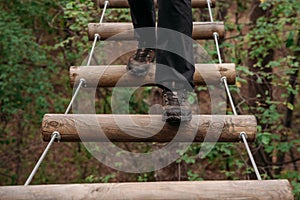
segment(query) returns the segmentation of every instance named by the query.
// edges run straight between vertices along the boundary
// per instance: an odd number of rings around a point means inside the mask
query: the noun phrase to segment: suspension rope
[[[256,164],[251,151],[248,144],[247,139],[247,135],[245,132],[241,132],[240,135],[241,138],[244,144],[246,149],[252,165],[254,169],[256,176],[258,180],[262,180]],[[227,78],[225,76],[221,78],[221,82],[224,84],[230,103],[232,110],[234,115],[237,116],[238,114],[236,110],[234,102],[227,82]],[[217,32],[214,32],[213,34],[217,52],[218,56],[219,63],[222,64],[222,60],[220,50],[218,39],[219,36]],[[207,0],[207,3],[211,22],[214,22],[212,13],[211,4],[212,4],[211,0]]]
[[[213,33],[213,34],[216,46],[217,53],[220,65],[221,63],[222,65],[222,60],[220,51],[219,42],[218,44],[219,34],[216,32]]]
[[[70,102],[64,114],[68,114],[78,94],[80,89],[81,89],[82,86],[86,86],[86,80],[82,78],[81,78],[79,83],[75,91],[73,96],[72,97]]]
[[[104,4],[103,12],[102,13],[99,23],[102,24],[106,10],[107,10],[107,6],[109,5],[109,0],[106,0]]]
[[[87,64],[87,66],[90,66],[91,60],[94,53],[94,51],[98,38],[100,41],[101,37],[100,35],[96,33],[94,36],[94,40],[91,51],[89,57]],[[108,4],[110,3],[108,2],[110,1],[106,0],[104,6],[101,17],[99,23],[100,24],[104,23],[103,22],[104,16],[106,12]]]
[[[251,162],[253,166],[256,176],[258,180],[262,180],[261,176],[259,172],[255,161],[252,154],[247,141],[247,134],[244,132],[242,132],[241,131],[240,136],[242,139],[244,143],[249,156]]]
[[[232,110],[234,115],[236,116],[238,115],[233,101],[231,93],[229,89],[228,82],[227,84],[227,79],[226,77],[222,77],[221,80],[224,84],[229,100],[231,105]]]
[[[28,186],[32,180],[38,169],[45,157],[53,143],[54,143],[54,142],[56,138],[59,142],[61,138],[60,133],[55,131],[55,132],[52,133],[51,138],[51,139],[43,153],[39,159],[37,163],[32,171],[30,175],[26,181],[24,185],[24,186]]]
[[[48,144],[38,161],[24,185],[24,186],[28,186],[31,182],[33,178],[44,159],[48,152],[50,148],[53,144],[56,138],[59,143],[61,136],[59,132],[56,131],[52,133],[50,142]],[[68,114],[79,92],[82,87],[86,87],[87,82],[86,81],[85,79],[81,78],[79,83],[75,91],[67,108],[65,112],[65,114]],[[93,56],[96,44],[98,39],[100,40],[100,36],[99,34],[95,34],[95,38],[92,47],[87,64],[87,66],[90,66],[92,56]],[[105,3],[104,7],[100,20],[100,24],[103,22],[104,16],[107,9],[107,7],[109,3],[109,1],[107,0]]]

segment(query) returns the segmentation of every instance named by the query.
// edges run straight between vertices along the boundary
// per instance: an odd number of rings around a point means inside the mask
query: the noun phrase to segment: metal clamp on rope
[[[61,134],[59,132],[55,131],[54,131],[51,136],[51,137],[55,137],[55,140],[56,138],[59,143],[61,139]]]
[[[245,132],[241,132],[239,136],[240,140],[241,138],[242,140],[243,136],[247,139],[248,137],[246,133]]]
[[[212,1],[211,0],[207,0],[207,4],[210,6],[212,6]]]
[[[218,40],[219,38],[219,34],[216,32],[214,32],[213,35],[215,38],[216,36]]]
[[[99,34],[97,32],[94,36],[94,37],[96,40],[100,40],[101,38]]]
[[[82,79],[81,77],[80,82],[82,82],[82,85],[81,86],[85,88],[87,87],[87,82],[83,77]]]
[[[227,78],[228,77],[224,76],[220,79],[222,83],[226,81],[227,83]]]

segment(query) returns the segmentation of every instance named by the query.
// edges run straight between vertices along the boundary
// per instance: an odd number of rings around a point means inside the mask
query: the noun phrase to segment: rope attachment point
[[[258,180],[262,180],[259,172],[252,154],[247,141],[247,135],[245,132],[241,132],[240,135],[240,137],[244,143],[245,146],[249,157],[251,161],[253,167]],[[231,105],[232,111],[236,117],[238,115],[232,97],[227,81],[227,79],[225,76],[221,78],[221,81],[224,85]],[[216,32],[214,32],[213,35],[215,43],[219,61],[220,64],[222,64],[222,60],[220,51],[219,42],[219,34]],[[207,0],[208,8],[211,21],[212,22],[214,22],[212,13],[211,4],[211,0]]]
[[[24,186],[28,186],[31,182],[39,167],[43,161],[49,150],[53,143],[54,143],[54,142],[56,138],[59,142],[61,138],[61,137],[60,133],[56,131],[54,131],[51,136],[51,139],[41,156],[31,173],[27,180],[26,181],[24,185]]]
[[[51,136],[51,138],[54,137],[56,137],[54,138],[58,141],[56,142],[60,142],[61,138],[61,136],[59,132],[55,131],[54,131]]]

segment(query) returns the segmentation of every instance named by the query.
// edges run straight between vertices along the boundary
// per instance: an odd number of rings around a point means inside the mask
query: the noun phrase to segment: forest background
[[[99,0],[0,0],[0,127],[0,185],[8,185],[23,184],[46,146],[42,139],[40,131],[42,118],[45,113],[64,113],[72,95],[72,89],[69,83],[68,71],[70,66],[78,65],[87,55],[91,47],[87,34],[87,23],[99,21],[101,10]],[[215,21],[225,21],[226,35],[221,41],[222,55],[224,62],[237,64],[237,84],[231,88],[239,114],[252,114],[257,117],[259,126],[257,140],[250,145],[263,179],[275,179],[286,178],[290,180],[296,197],[300,199],[300,140],[299,136],[300,124],[299,79],[300,45],[300,0],[217,0],[217,6],[213,10]],[[81,143],[58,143],[53,146],[36,174],[32,184],[147,181],[164,180],[183,180],[256,179],[242,143],[220,143],[202,160],[197,155],[201,144],[194,144],[182,155],[181,159],[164,169],[155,172],[138,174],[129,174],[106,167],[91,156]],[[147,113],[149,105],[154,101],[156,89],[146,88],[132,97],[130,109],[132,113]],[[109,9],[104,17],[106,22],[121,22],[130,21],[129,9]],[[112,88],[98,90],[99,113],[110,113],[111,109],[109,104]],[[130,151],[150,151],[156,144],[129,144],[119,144]],[[213,41],[198,41],[216,63],[217,55]],[[193,9],[194,21],[209,21],[208,9]],[[204,86],[196,89],[198,97],[204,101],[209,98]],[[227,113],[231,114],[230,106]]]

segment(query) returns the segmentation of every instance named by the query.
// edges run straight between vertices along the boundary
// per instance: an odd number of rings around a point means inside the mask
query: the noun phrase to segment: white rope
[[[234,115],[236,116],[238,115],[233,101],[231,93],[229,89],[228,82],[227,84],[227,79],[226,77],[222,77],[221,80],[224,84],[229,100],[229,101],[231,105],[232,110]]]
[[[94,53],[94,50],[98,39],[98,37],[100,41],[100,35],[99,34],[95,34],[94,39],[94,40],[91,51],[89,55],[88,62],[87,61],[87,66],[90,66],[91,60]]]
[[[51,139],[43,153],[35,166],[30,175],[26,181],[24,185],[24,186],[28,186],[32,180],[38,169],[48,152],[53,143],[54,143],[55,139],[57,139],[59,141],[61,138],[60,133],[55,131],[55,132],[52,133],[51,138]]]
[[[86,83],[85,79],[81,78],[79,83],[74,93],[74,95],[73,95],[71,100],[64,114],[68,114],[77,96],[79,92],[79,91],[83,85],[86,85]]]
[[[212,4],[211,0],[207,0],[208,8],[211,21],[211,22],[215,21],[213,19],[211,6]]]
[[[31,182],[39,167],[43,161],[48,152],[50,148],[53,144],[56,138],[59,142],[61,138],[61,137],[60,133],[56,131],[52,133],[50,142],[48,144],[46,148],[41,156],[38,161],[24,185],[24,186],[28,186]],[[81,78],[79,83],[77,87],[65,112],[65,114],[68,114],[79,92],[82,86],[84,86],[85,88],[86,84],[87,84],[85,79]],[[99,38],[100,41],[100,36],[99,34],[95,34],[95,37],[90,54],[87,64],[87,66],[89,66],[91,61],[98,38]],[[103,10],[100,21],[100,25],[102,23],[109,1],[105,1],[104,9]]]
[[[102,24],[106,10],[109,3],[109,2],[110,1],[106,0],[104,6],[103,10],[99,23]]]
[[[241,131],[240,136],[242,139],[244,143],[248,154],[253,167],[257,178],[258,180],[262,180],[261,176],[259,172],[254,159],[248,144],[247,139],[247,134],[244,132],[242,132]]]
[[[87,66],[90,66],[91,60],[93,56],[96,44],[98,39],[100,40],[101,39],[100,35],[96,33],[94,36],[94,40],[91,51],[89,55],[88,62],[87,61]],[[109,1],[105,1],[104,7],[102,13],[99,23],[100,24],[104,23],[103,22],[104,17],[107,9],[107,7],[109,3]]]
[[[256,164],[251,151],[248,144],[247,139],[247,135],[245,132],[241,132],[240,135],[241,138],[244,144],[253,167],[258,180],[262,180]],[[236,110],[234,102],[227,82],[227,78],[225,76],[221,78],[221,82],[224,84],[230,103],[232,110],[234,115],[237,116],[238,114]],[[222,65],[222,60],[220,50],[218,39],[218,35],[219,36],[217,32],[214,32],[213,34],[215,42],[217,52],[220,65],[221,63]],[[211,22],[214,22],[212,14],[211,4],[211,0],[207,0],[207,3]]]

